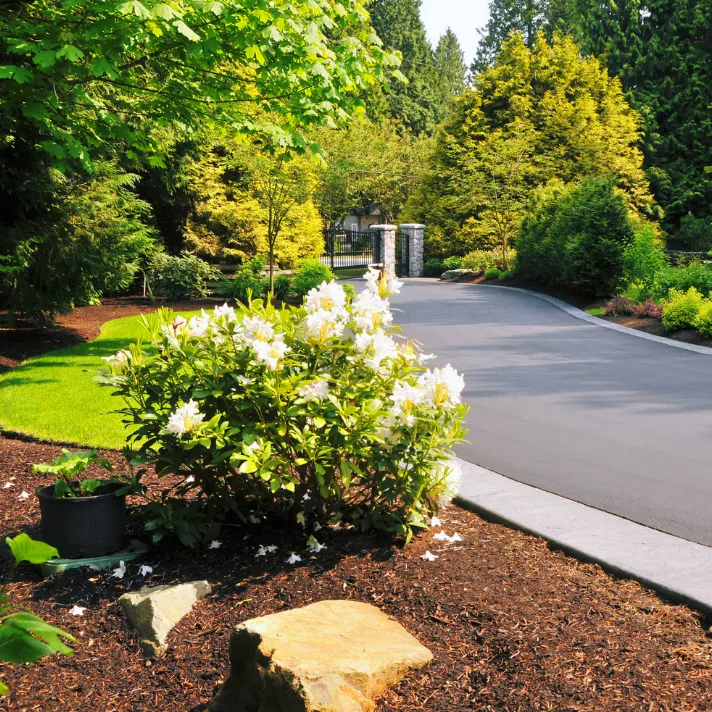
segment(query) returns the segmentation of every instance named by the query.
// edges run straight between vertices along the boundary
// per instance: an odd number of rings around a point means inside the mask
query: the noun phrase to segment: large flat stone
[[[173,586],[167,585],[151,587],[146,586],[136,592],[124,594],[119,600],[129,621],[139,634],[141,648],[146,656],[156,658],[164,654],[167,649],[166,641],[168,635],[178,622],[190,611],[196,602],[211,592],[211,587],[207,581],[197,581]]]
[[[322,601],[305,607],[249,620],[234,628],[230,643],[231,673],[209,708],[210,712],[369,712],[375,709],[374,699],[402,678],[408,671],[421,668],[432,660],[432,654],[399,624],[372,605],[353,601]]]

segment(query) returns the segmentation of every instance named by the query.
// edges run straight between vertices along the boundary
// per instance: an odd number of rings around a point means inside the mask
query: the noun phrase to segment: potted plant
[[[114,553],[122,548],[124,539],[126,496],[133,488],[132,481],[116,477],[112,464],[107,459],[101,458],[95,450],[71,452],[63,449],[60,457],[49,463],[33,465],[33,473],[58,475],[54,484],[38,488],[36,494],[40,502],[41,524],[45,541],[57,549],[62,558],[83,558],[103,556]],[[94,462],[111,475],[109,479],[80,479],[81,473]]]

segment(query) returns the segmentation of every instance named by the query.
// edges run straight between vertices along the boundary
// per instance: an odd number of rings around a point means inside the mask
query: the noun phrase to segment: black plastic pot
[[[54,484],[39,488],[36,493],[40,503],[43,540],[57,549],[62,558],[82,558],[102,556],[114,553],[122,548],[124,540],[126,496],[116,496],[115,491],[123,486],[119,483],[108,482],[99,487],[94,496],[84,497],[54,498]]]

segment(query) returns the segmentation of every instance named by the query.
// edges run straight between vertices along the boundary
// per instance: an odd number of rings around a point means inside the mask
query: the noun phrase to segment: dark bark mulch
[[[362,600],[378,606],[400,622],[434,652],[435,662],[386,693],[377,708],[384,712],[544,711],[571,712],[699,712],[712,709],[712,645],[697,614],[682,606],[669,605],[634,582],[616,580],[596,566],[578,562],[548,549],[544,541],[516,532],[453,506],[441,517],[447,533],[460,532],[463,542],[450,544],[434,540],[432,531],[424,533],[405,549],[383,537],[346,531],[318,533],[329,548],[314,558],[305,555],[301,538],[275,524],[225,528],[220,549],[191,551],[169,544],[157,547],[142,561],[129,563],[127,576],[121,581],[106,572],[74,571],[43,581],[34,568],[23,565],[19,580],[8,587],[13,599],[76,635],[82,642],[73,658],[53,657],[33,666],[0,666],[0,677],[12,687],[11,698],[0,701],[0,710],[49,712],[203,710],[228,672],[228,641],[232,627],[243,620],[329,598]],[[162,660],[148,664],[142,657],[136,639],[115,600],[124,592],[148,584],[172,583],[205,578],[215,589],[178,625],[170,639],[172,647]],[[0,490],[1,538],[24,530],[38,537],[38,508],[34,497],[22,504],[16,499],[22,490],[32,492],[44,479],[28,474],[30,465],[57,455],[56,447],[0,437],[0,485],[13,480],[15,487]],[[258,544],[277,544],[278,554],[255,559]],[[293,546],[304,558],[295,568],[284,563]],[[72,617],[68,610],[76,604],[89,608],[83,617]],[[155,569],[145,580],[138,576],[139,562]],[[427,549],[440,557],[432,563],[418,558]],[[0,570],[7,571],[10,561],[3,545]]]
[[[19,323],[14,327],[0,327],[0,372],[14,367],[28,358],[94,339],[99,335],[101,325],[107,321],[118,318],[152,312],[161,306],[165,306],[175,310],[194,310],[202,308],[209,308],[225,300],[210,299],[173,301],[165,300],[149,300],[138,297],[105,298],[100,305],[75,308],[70,314],[58,317],[55,326],[42,329],[27,324]]]
[[[636,329],[653,335],[666,337],[686,343],[708,347],[712,347],[712,339],[704,337],[696,329],[682,329],[674,331],[670,331],[665,329],[660,319],[649,317],[621,316],[600,316],[602,318],[617,324]]]

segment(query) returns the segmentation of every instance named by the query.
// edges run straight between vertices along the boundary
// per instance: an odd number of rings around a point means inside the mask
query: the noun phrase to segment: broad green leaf
[[[61,159],[66,157],[66,151],[64,147],[52,141],[43,141],[38,145],[45,151],[51,155],[55,158]]]
[[[181,17],[182,15],[169,5],[165,3],[159,3],[152,8],[151,12],[154,17],[160,18],[166,20],[171,20],[176,17]]]
[[[54,558],[60,558],[57,549],[43,542],[31,539],[27,534],[21,533],[13,539],[9,537],[5,540],[7,544],[10,548],[17,564],[26,561],[33,564],[42,564]]]
[[[47,623],[39,617],[29,613],[22,612],[15,614],[10,618],[6,622],[28,633],[32,633],[46,643],[52,650],[52,652],[58,652],[69,657],[73,655],[73,650],[63,643],[61,638],[75,642],[77,641],[72,635]]]
[[[91,73],[96,77],[105,75],[115,79],[118,75],[115,69],[109,61],[102,57],[97,57],[91,65]]]
[[[0,625],[0,660],[15,664],[35,662],[48,655],[52,654],[53,650],[49,646],[33,637],[28,633],[6,622]]]
[[[180,20],[174,23],[174,25],[178,32],[190,40],[196,42],[201,40],[200,36],[196,33],[195,33],[184,21]]]
[[[57,58],[66,57],[70,62],[77,63],[84,57],[84,53],[80,50],[74,46],[69,44],[64,46],[59,50],[57,51],[56,56]]]
[[[23,115],[29,118],[32,118],[40,120],[49,117],[49,112],[46,107],[41,104],[34,102],[24,103],[22,109]]]
[[[35,54],[33,60],[35,64],[44,69],[51,67],[56,63],[58,53],[53,50],[44,50]]]
[[[148,9],[142,3],[137,0],[129,0],[118,7],[119,11],[123,14],[130,14],[132,13],[138,17],[150,19],[152,16]]]
[[[5,684],[0,681],[0,695],[7,695],[9,691],[9,689]]]
[[[24,67],[12,65],[0,65],[0,79],[12,79],[19,84],[23,84],[28,82],[32,79],[33,75],[31,71]]]
[[[258,469],[257,465],[252,461],[248,460],[243,462],[239,469],[239,472],[246,474],[254,472]]]

